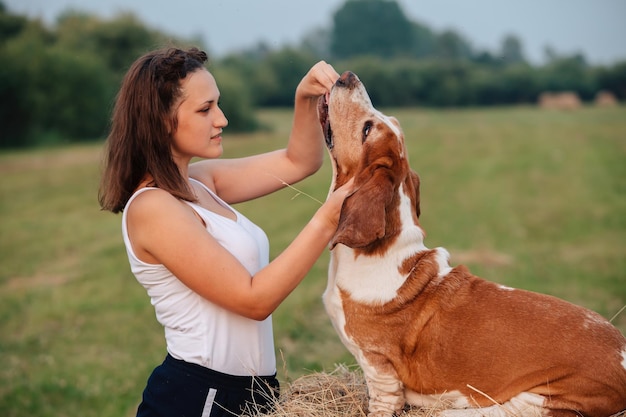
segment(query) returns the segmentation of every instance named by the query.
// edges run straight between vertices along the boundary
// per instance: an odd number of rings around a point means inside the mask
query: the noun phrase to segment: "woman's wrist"
[[[311,100],[304,98],[296,101],[294,108],[294,114],[295,120],[299,120],[305,123],[313,123],[316,127],[320,125],[316,100]]]
[[[327,215],[323,213],[323,208],[320,208],[314,215],[309,222],[309,225],[324,239],[329,241],[335,233],[337,229],[337,222],[330,219]]]

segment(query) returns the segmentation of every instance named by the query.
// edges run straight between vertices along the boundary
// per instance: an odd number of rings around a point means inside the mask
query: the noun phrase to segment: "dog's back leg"
[[[544,397],[536,394],[526,393],[521,393],[505,403],[486,407],[458,409],[450,409],[441,411],[437,416],[441,417],[533,417],[545,416],[560,417],[573,417],[578,415],[575,413],[559,415],[549,414],[547,409],[543,407],[544,401]]]

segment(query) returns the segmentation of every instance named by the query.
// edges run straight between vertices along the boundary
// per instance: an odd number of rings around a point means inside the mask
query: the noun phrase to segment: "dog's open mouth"
[[[318,104],[318,112],[320,121],[324,135],[326,144],[330,151],[333,147],[333,139],[332,130],[329,119],[328,114],[328,102],[327,95],[323,95],[325,96],[320,97]]]

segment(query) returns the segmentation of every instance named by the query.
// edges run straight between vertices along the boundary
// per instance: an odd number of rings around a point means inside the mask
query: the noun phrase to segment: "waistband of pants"
[[[203,380],[211,380],[220,385],[235,388],[250,388],[255,381],[263,383],[273,388],[277,383],[276,374],[268,376],[242,376],[226,374],[203,366],[198,364],[192,363],[177,359],[172,356],[168,353],[163,363],[163,365],[191,374]]]

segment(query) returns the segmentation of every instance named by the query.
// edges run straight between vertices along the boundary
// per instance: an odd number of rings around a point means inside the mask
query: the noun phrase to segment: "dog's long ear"
[[[340,243],[352,248],[359,248],[364,247],[385,235],[386,217],[386,208],[392,199],[393,195],[393,181],[388,168],[381,167],[367,173],[368,177],[360,185],[358,177],[355,182],[355,192],[345,199],[341,210],[338,228],[330,244],[331,250],[336,244]]]

